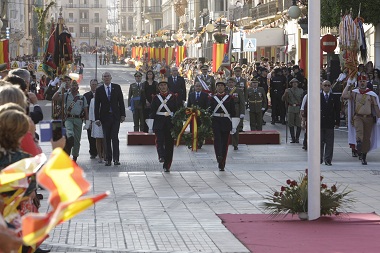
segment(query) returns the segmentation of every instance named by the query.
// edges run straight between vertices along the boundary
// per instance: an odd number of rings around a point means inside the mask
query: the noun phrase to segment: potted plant
[[[300,177],[298,181],[288,179],[286,182],[286,186],[281,186],[280,191],[275,190],[264,197],[265,199],[263,206],[266,211],[273,215],[290,214],[295,215],[295,214],[299,215],[300,219],[307,219],[308,206],[308,175],[306,170]],[[338,191],[339,187],[335,184],[330,187],[323,183],[322,182],[323,178],[321,175],[320,199],[321,197],[321,215],[339,215],[346,208],[351,207],[351,204],[356,201],[352,198],[347,196],[352,192],[345,187],[342,191]]]
[[[224,44],[226,40],[228,37],[228,35],[221,32],[215,32],[213,35],[216,42],[216,43],[220,43]]]

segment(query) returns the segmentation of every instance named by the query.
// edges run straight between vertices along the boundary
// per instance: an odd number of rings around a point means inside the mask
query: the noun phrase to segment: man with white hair
[[[185,79],[181,76],[179,76],[178,69],[177,67],[172,67],[171,70],[171,76],[169,76],[168,81],[168,87],[170,91],[174,93],[177,97],[177,101],[180,107],[182,107],[187,98],[186,95],[186,86]]]

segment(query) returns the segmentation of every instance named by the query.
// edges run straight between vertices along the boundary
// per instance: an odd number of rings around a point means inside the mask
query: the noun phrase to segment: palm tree
[[[45,22],[49,9],[55,5],[56,3],[53,1],[48,4],[48,5],[45,9],[42,7],[35,7],[34,5],[34,10],[37,15],[38,18],[37,27],[38,34],[40,35],[41,45],[41,49],[43,48],[43,44],[45,40],[46,32],[47,31]]]

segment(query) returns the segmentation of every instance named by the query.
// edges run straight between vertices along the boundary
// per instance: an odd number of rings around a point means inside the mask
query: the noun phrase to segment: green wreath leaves
[[[198,133],[198,143],[203,144],[206,138],[213,138],[212,125],[211,116],[208,110],[203,109],[198,106],[194,106],[190,108],[183,107],[177,111],[174,115],[172,119],[173,126],[171,134],[174,139],[177,139],[179,134],[180,134],[184,124],[190,116],[189,114],[186,114],[186,111],[190,109],[190,110],[194,111],[198,110],[200,112],[198,118],[197,116],[198,122]],[[188,146],[192,146],[192,138],[193,134],[190,132],[184,132],[181,139]]]

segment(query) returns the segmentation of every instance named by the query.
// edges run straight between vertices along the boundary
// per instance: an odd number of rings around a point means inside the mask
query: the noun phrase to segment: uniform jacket
[[[247,80],[241,77],[240,76],[239,81],[237,77],[235,77],[236,81],[236,87],[241,90],[244,96],[244,97],[246,101],[246,96],[247,84]]]
[[[177,76],[177,80],[175,85],[173,79],[173,76],[169,76],[168,79],[168,85],[169,91],[170,91],[176,94],[177,92],[178,96],[177,94],[178,99],[182,100],[182,101],[186,101],[187,97],[186,96],[186,86],[185,79],[181,76]],[[179,104],[181,101],[178,101]]]
[[[244,94],[242,90],[236,87],[235,87],[231,89],[230,88],[226,88],[226,93],[234,97],[232,98],[235,104],[235,115],[239,117],[240,115],[245,114],[245,101]]]
[[[209,75],[208,74],[205,78],[203,74],[199,74],[201,75],[197,75],[194,81],[199,81],[198,78],[198,77],[205,82],[208,87],[210,92],[213,93],[215,92],[215,80],[213,76]],[[202,88],[202,91],[204,91],[206,90]]]
[[[141,109],[143,106],[142,99],[146,96],[143,96],[143,85],[142,81],[139,85],[139,87],[137,83],[134,83],[130,84],[128,96],[128,106],[130,106],[134,108],[135,109]],[[133,105],[132,103],[133,101]]]
[[[327,102],[326,101],[324,93],[325,92],[321,92],[320,99],[321,97],[321,128],[329,129],[333,129],[335,126],[339,126],[340,124],[340,102],[338,98],[331,93],[329,93],[329,96]]]
[[[291,113],[299,113],[300,109],[300,108],[304,94],[303,90],[300,88],[288,88],[288,94],[284,93],[283,98],[284,101],[287,102],[288,106],[288,112]]]
[[[103,121],[107,119],[111,108],[112,108],[112,112],[116,119],[120,120],[121,116],[126,116],[124,100],[122,91],[120,85],[112,83],[111,86],[111,98],[109,102],[105,89],[104,85],[99,86],[96,91],[95,96],[95,119],[98,120]]]
[[[250,112],[253,112],[258,113],[262,111],[262,107],[263,108],[267,109],[267,98],[264,89],[261,87],[257,87],[257,89],[252,88],[254,87],[249,87],[247,90],[247,97],[248,107],[250,110]]]
[[[200,92],[200,95],[198,100],[196,100],[196,92],[190,92],[188,98],[187,107],[189,107],[194,106],[192,105],[198,106],[203,109],[207,109],[209,106],[209,100],[208,93],[204,92]]]
[[[222,131],[231,131],[232,129],[232,124],[231,120],[227,117],[218,117],[212,116],[212,128],[214,129],[218,129]],[[229,96],[223,103],[223,104],[230,115],[231,118],[236,116],[235,115],[235,103],[232,96],[228,95]],[[213,114],[214,110],[218,104],[214,97],[216,96],[221,100],[223,99],[226,94],[225,93],[222,95],[216,95],[216,94],[212,97],[210,99],[210,111],[211,115]],[[219,109],[215,112],[218,113],[224,113],[223,109],[219,107]]]
[[[156,113],[161,104],[161,102],[158,96],[160,93],[155,96],[154,96],[152,100],[151,107],[150,118],[155,120],[154,121],[153,126],[153,130],[161,130],[165,127],[169,127],[171,128],[173,126],[172,121],[172,116],[158,115]],[[173,93],[169,91],[166,95],[161,94],[163,100],[170,94],[172,95],[166,103],[170,111],[174,114],[177,110],[178,109],[177,96]],[[160,111],[161,112],[167,112],[167,111],[163,106]]]

